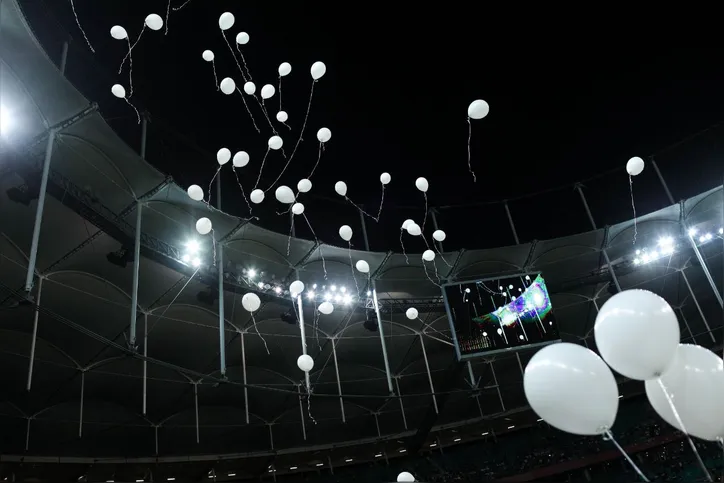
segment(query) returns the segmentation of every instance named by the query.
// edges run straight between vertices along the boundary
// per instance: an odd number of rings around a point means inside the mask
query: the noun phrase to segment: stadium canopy
[[[683,339],[712,347],[721,345],[721,309],[693,247],[697,246],[715,284],[722,286],[722,243],[708,243],[707,233],[720,240],[723,189],[719,187],[632,221],[567,237],[492,249],[446,252],[424,267],[419,254],[359,251],[279,234],[189,199],[184,188],[146,162],[117,136],[94,105],[68,82],[34,36],[16,0],[0,1],[0,98],[3,104],[0,176],[0,281],[2,288],[0,426],[0,462],[94,463],[199,461],[211,467],[215,461],[249,458],[268,466],[272,456],[312,469],[325,459],[309,452],[328,450],[342,459],[361,444],[398,452],[419,427],[432,422],[428,445],[436,433],[453,430],[461,434],[487,426],[502,432],[521,418],[531,422],[522,390],[522,373],[530,352],[475,360],[448,379],[455,358],[438,283],[543,271],[563,338],[594,347],[592,329],[597,310],[619,288],[645,288],[663,295],[678,311]],[[376,281],[384,339],[377,328],[371,298],[340,306],[330,315],[319,315],[310,304],[302,303],[307,347],[316,364],[310,375],[312,398],[296,361],[302,350],[297,314],[285,289],[297,277],[308,286],[334,285],[367,292]],[[51,159],[30,302],[24,293],[44,157],[50,152]],[[136,312],[137,352],[128,347],[132,317],[133,251],[138,209],[141,213],[141,251]],[[213,236],[223,244],[223,321],[219,313],[218,271],[212,237],[198,238],[194,225],[202,215],[213,221]],[[660,237],[673,237],[676,250],[670,255],[644,261],[636,250],[655,250]],[[243,293],[259,293],[263,307],[252,316],[240,306]],[[185,259],[187,241],[202,240],[199,269]],[[225,329],[226,376],[219,374],[219,320]],[[354,270],[350,263],[363,258],[370,264],[370,280]],[[405,310],[413,306],[420,311],[420,320],[407,320]],[[433,419],[429,416],[442,396],[446,399]]]

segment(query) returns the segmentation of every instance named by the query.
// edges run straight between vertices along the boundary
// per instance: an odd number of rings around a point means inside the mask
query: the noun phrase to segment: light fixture
[[[400,449],[399,452],[401,453],[405,453],[406,451],[406,449]]]
[[[722,235],[724,234],[724,228],[719,228],[718,232],[721,236]]]
[[[509,430],[515,428],[515,426],[513,425],[509,426],[508,426],[507,430],[508,428]]]
[[[345,288],[344,286],[340,288],[340,291],[343,293],[347,292],[346,291],[346,286]]]
[[[455,437],[454,442],[460,442],[461,440],[461,438],[456,438]]]
[[[200,245],[198,241],[196,240],[191,240],[186,243],[186,247],[187,251],[189,254],[193,254],[197,253],[200,249]]]
[[[175,477],[169,477],[168,476],[167,481],[175,481]]]
[[[142,479],[136,479],[135,482],[138,483],[142,483],[145,481]]]
[[[542,418],[538,418],[537,421],[537,422],[541,422],[544,420]]]
[[[230,477],[234,477],[237,475],[234,473],[228,473],[228,475],[226,476]]]
[[[347,459],[344,461],[348,463],[353,461],[353,459],[351,458]]]
[[[695,236],[697,232],[696,228],[690,228],[688,231],[688,235],[691,237],[693,237]]]
[[[368,297],[372,296],[372,292],[371,291],[367,291],[367,295]]]
[[[428,446],[432,447],[436,447],[437,445],[437,443],[432,443]]]
[[[380,453],[379,453],[375,455],[375,458],[378,458],[384,456]]]
[[[294,466],[290,467],[290,470],[296,470],[297,468],[297,466]]]
[[[328,301],[332,299],[332,295],[329,293],[325,293],[324,298],[325,301]]]
[[[315,293],[312,291],[308,291],[307,294],[307,298],[310,299],[314,299],[315,297]]]
[[[313,290],[314,289],[317,289],[317,284],[316,283],[312,285]]]
[[[275,293],[280,294],[282,291],[281,287],[278,286],[274,288]]]
[[[247,272],[247,276],[251,279],[253,279],[257,274],[256,270],[252,269],[249,269]]]
[[[480,436],[486,436],[490,433],[488,432],[484,432],[480,434],[482,435]]]
[[[323,466],[323,463],[317,463],[316,466],[319,467]]]
[[[199,257],[193,259],[192,264],[195,267],[199,267],[201,265],[201,261]]]
[[[264,288],[264,284],[263,282],[259,282],[258,281],[257,286],[259,289],[263,289]]]
[[[343,298],[343,302],[348,305],[352,302],[352,297],[349,295],[345,295]]]

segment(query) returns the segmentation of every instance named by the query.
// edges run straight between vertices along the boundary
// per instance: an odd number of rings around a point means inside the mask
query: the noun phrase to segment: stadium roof
[[[194,460],[212,466],[218,459],[254,458],[264,470],[270,458],[314,466],[327,458],[309,452],[326,450],[340,458],[357,450],[338,448],[345,442],[366,443],[393,453],[403,446],[400,441],[428,420],[434,397],[448,396],[434,420],[436,428],[480,433],[481,426],[502,430],[526,417],[521,373],[530,353],[478,360],[448,381],[454,357],[438,282],[500,277],[523,272],[544,271],[563,338],[594,346],[591,332],[597,309],[613,292],[611,269],[622,289],[645,288],[663,295],[679,312],[683,338],[709,347],[722,343],[722,311],[690,244],[698,244],[716,285],[722,285],[722,244],[687,235],[690,228],[721,238],[723,207],[721,186],[634,220],[568,237],[484,250],[469,249],[445,253],[425,268],[418,254],[358,251],[278,234],[189,199],[184,188],[146,162],[117,136],[93,104],[67,82],[33,35],[16,0],[0,1],[0,96],[12,122],[2,128],[0,275],[3,315],[0,327],[0,359],[3,369],[0,404],[0,461],[138,462]],[[295,363],[301,352],[300,332],[289,296],[274,293],[297,277],[307,285],[328,283],[366,293],[370,282],[355,272],[349,261],[366,260],[376,281],[394,395],[390,396],[379,334],[365,328],[370,303],[366,298],[318,317],[311,306],[304,309],[308,351],[316,363],[310,376],[314,397],[307,399],[303,375]],[[202,243],[204,258],[198,270],[183,260],[186,242],[197,238],[194,225],[201,215],[212,219],[215,239],[223,240],[226,379],[220,377],[216,255],[208,236]],[[23,299],[42,163],[51,129],[55,135],[37,256],[34,298],[40,309]],[[131,317],[132,259],[121,249],[132,249],[138,204],[143,208],[138,302],[138,355],[128,350],[127,339]],[[635,250],[654,247],[662,236],[674,237],[677,250],[671,255],[643,263]],[[253,319],[241,306],[241,295],[250,291],[261,293],[263,305]],[[403,311],[414,305],[423,320],[409,321]],[[110,263],[107,255],[116,251],[118,264]],[[34,316],[37,320],[37,341],[33,347]]]

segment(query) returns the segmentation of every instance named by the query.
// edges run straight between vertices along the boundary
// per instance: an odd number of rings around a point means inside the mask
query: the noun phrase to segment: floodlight
[[[307,298],[310,299],[314,299],[315,297],[315,293],[312,291],[308,291],[307,294]]]
[[[193,254],[197,253],[200,249],[200,245],[198,241],[196,240],[191,240],[186,243],[186,247],[187,251],[189,254]]]
[[[201,264],[201,260],[199,258],[195,258],[194,260],[193,258],[192,265],[195,267],[199,267]]]
[[[249,269],[247,272],[248,277],[252,279],[257,275],[257,274],[256,270],[253,269]]]

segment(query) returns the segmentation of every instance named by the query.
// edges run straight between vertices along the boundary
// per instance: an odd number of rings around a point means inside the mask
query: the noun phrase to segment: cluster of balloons
[[[406,231],[409,235],[414,236],[420,236],[422,233],[421,227],[417,224],[411,219],[406,219],[401,226],[401,230]]]

